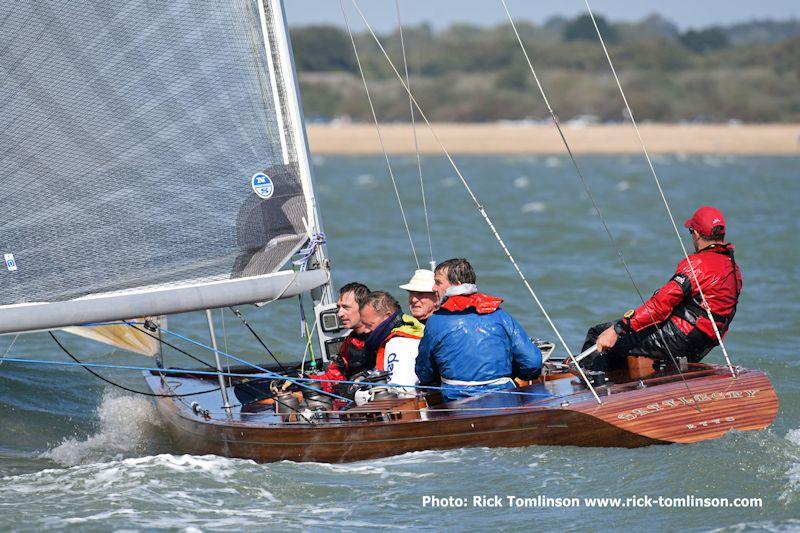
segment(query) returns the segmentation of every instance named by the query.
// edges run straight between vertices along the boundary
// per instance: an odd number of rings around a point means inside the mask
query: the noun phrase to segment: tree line
[[[774,22],[766,21],[681,31],[666,19],[654,15],[637,23],[612,23],[600,16],[597,20],[637,118],[654,121],[699,121],[790,122],[800,120],[800,21]],[[438,32],[425,24],[403,28],[412,89],[430,118],[441,121],[479,121],[545,119],[547,112],[510,25],[483,27],[459,24]],[[555,18],[542,25],[520,22],[517,27],[553,106],[561,120],[589,116],[603,122],[623,120],[622,104],[591,20],[585,15],[571,19]],[[372,120],[348,33],[337,26],[309,26],[290,29],[306,115],[313,121],[347,117],[357,121]],[[356,46],[381,120],[409,121],[409,107],[405,92],[370,35],[365,32],[355,35]],[[379,36],[399,70],[404,69],[398,30]]]

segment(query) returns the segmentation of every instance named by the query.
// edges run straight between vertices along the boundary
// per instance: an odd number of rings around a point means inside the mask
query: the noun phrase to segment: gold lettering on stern
[[[751,398],[756,396],[760,389],[751,389],[747,390],[727,391],[719,391],[711,393],[700,393],[689,396],[683,396],[672,398],[649,404],[616,414],[619,420],[632,420],[655,412],[673,409],[678,407],[691,406],[697,404],[717,401],[721,400]],[[714,418],[714,420],[698,423],[700,425],[707,425],[711,423],[719,424],[721,422]],[[698,426],[693,426],[688,429],[693,429]],[[721,420],[729,421],[726,418]]]

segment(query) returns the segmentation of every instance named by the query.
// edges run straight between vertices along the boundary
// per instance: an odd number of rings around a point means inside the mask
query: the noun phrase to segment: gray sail
[[[302,121],[280,3],[236,0],[217,1],[119,2],[32,0],[1,0],[0,14],[0,250],[7,262],[0,272],[0,316],[30,302],[64,302],[91,295],[167,291],[172,287],[201,287],[218,281],[261,276],[279,270],[317,227]],[[157,314],[157,310],[142,309],[136,314]]]

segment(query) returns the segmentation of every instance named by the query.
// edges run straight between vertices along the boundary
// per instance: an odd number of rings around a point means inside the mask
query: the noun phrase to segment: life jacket
[[[340,359],[344,364],[344,374],[348,379],[352,376],[360,372],[374,368],[375,361],[374,357],[370,357],[370,353],[366,348],[366,343],[367,335],[350,333],[346,338],[339,352]]]
[[[502,303],[504,299],[477,292],[465,295],[455,295],[447,297],[440,307],[441,308],[451,312],[459,312],[472,308],[479,314],[487,314],[496,311]]]
[[[710,245],[692,256],[695,272],[711,309],[711,314],[721,335],[725,334],[736,312],[742,285],[739,269],[735,261],[733,244],[726,243]],[[691,329],[698,329],[716,344],[718,340],[708,317],[708,312],[702,304],[700,291],[693,288],[691,270],[675,273],[672,279],[679,284],[684,295],[683,300],[674,307],[670,318],[686,333],[691,333]],[[722,310],[716,300],[732,289],[735,294],[726,296],[733,296],[733,306],[727,306],[722,313],[715,312]],[[730,263],[730,272],[719,278],[720,271],[725,266],[715,259],[719,255],[728,256]],[[734,277],[733,287],[727,286],[730,276]],[[691,327],[687,331],[687,324]]]
[[[386,370],[385,361],[385,348],[390,339],[397,337],[402,337],[414,339],[421,339],[424,332],[424,325],[411,315],[403,314],[401,316],[402,323],[398,326],[392,329],[388,336],[387,335],[377,350],[376,355],[375,369],[379,371]]]

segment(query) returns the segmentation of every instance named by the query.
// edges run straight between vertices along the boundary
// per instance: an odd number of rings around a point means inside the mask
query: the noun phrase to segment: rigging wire
[[[523,283],[571,359],[574,361],[574,355],[549,315],[503,240],[486,211],[475,195],[459,168],[433,128],[429,120],[409,88],[406,84],[360,8],[357,0],[351,0],[370,33],[402,85],[408,94],[418,112],[425,122],[434,138],[467,191],[473,202],[514,268],[520,277]],[[577,368],[583,380],[589,388],[598,403],[603,404],[591,383],[585,375],[582,368],[576,363]],[[353,35],[348,23],[347,27],[354,46],[355,46]]]
[[[233,307],[228,308],[233,312],[235,316],[239,318],[246,327],[253,335],[256,339],[273,359],[282,371],[287,372],[287,368],[280,362],[274,354],[250,325],[246,318],[244,316],[238,309]]]
[[[203,391],[184,394],[179,394],[167,395],[155,393],[150,393],[132,389],[106,378],[93,370],[91,367],[118,368],[127,368],[123,366],[113,365],[101,365],[84,363],[72,354],[56,337],[52,332],[48,332],[51,337],[63,352],[71,358],[76,363],[98,379],[113,386],[132,393],[150,397],[181,397],[198,395],[218,391],[219,387]],[[165,369],[151,369],[162,373]],[[54,364],[60,364],[57,362],[50,362]]]
[[[121,321],[125,324],[140,332],[145,334],[163,344],[188,357],[208,367],[216,370],[216,367],[193,355],[164,340],[159,336],[153,334],[145,329],[139,328],[134,322],[128,321]]]
[[[632,274],[621,247],[614,237],[587,181],[577,161],[569,144],[537,74],[532,61],[518,31],[516,24],[505,0],[499,0],[502,4],[521,50],[523,54],[540,93],[567,152],[574,168],[609,239],[615,249],[631,283],[650,318],[651,325],[658,325],[657,321],[653,317],[651,309],[645,305],[645,299]],[[691,394],[692,392],[675,357],[666,341],[663,331],[659,329],[658,332],[665,348],[673,364],[678,371],[687,390]],[[699,406],[694,406],[699,411]]]
[[[4,362],[10,351],[16,342],[20,334],[16,334],[0,359],[0,366]]]
[[[118,365],[95,363],[56,361],[16,358],[8,358],[7,361],[11,363],[65,366],[80,366],[86,368],[102,368],[120,370],[132,370],[170,374],[180,374],[206,376],[217,376],[219,372],[174,368],[155,368],[130,365]],[[267,372],[266,379],[289,381],[299,386],[303,383],[325,382],[330,383],[356,385],[375,388],[380,387],[387,387],[386,383],[372,383],[364,381],[356,381],[310,378],[295,378]],[[490,391],[492,394],[505,395],[553,398],[552,394],[548,392],[529,392],[512,389]],[[441,391],[444,387],[438,386],[400,384],[393,383],[388,386],[394,388],[410,388],[424,390]],[[253,378],[259,375],[252,373],[222,372],[222,376]],[[217,389],[180,395],[166,395],[170,397],[177,397],[201,394],[216,391]],[[325,394],[322,390],[311,387],[316,393]],[[475,395],[484,395],[486,391],[475,391]],[[460,388],[451,385],[448,390]],[[130,391],[135,393],[146,394],[138,391]],[[352,400],[346,399],[351,404]],[[463,386],[464,389],[470,386]]]
[[[415,112],[412,99],[409,96],[409,102],[411,122],[419,177],[423,208],[427,234],[431,270],[434,270],[436,264],[434,258],[429,217],[424,184],[420,152],[416,125]],[[407,58],[403,28],[401,20],[399,0],[395,0],[397,18],[406,82],[410,90],[411,85]]]
[[[379,123],[362,65],[353,34],[350,28],[349,21],[344,8],[343,0],[340,0],[340,6],[350,38],[357,63],[366,94],[380,144],[387,166],[389,174],[394,190],[411,247],[415,262],[419,270],[420,264],[405,212],[396,182],[394,174],[384,142]]]
[[[273,377],[276,379],[282,379],[294,383],[300,387],[306,389],[319,390],[302,383],[304,381],[316,381],[312,380],[301,379],[287,376],[283,376],[275,372],[266,369],[256,364],[237,357],[231,354],[226,353],[185,336],[178,333],[162,327],[161,331],[211,351],[247,366],[255,369],[267,375],[267,377]],[[345,401],[352,404],[352,400],[343,397],[336,394],[325,391],[318,391],[322,394]]]
[[[689,266],[702,301],[703,307],[706,311],[732,376],[735,380],[737,375],[729,357],[728,353],[710,307],[706,299],[694,268],[689,257],[688,253],[679,231],[672,212],[651,159],[645,145],[633,113],[623,89],[600,30],[588,0],[584,0],[587,9],[596,31],[609,65],[617,85],[647,162],[680,245]]]

